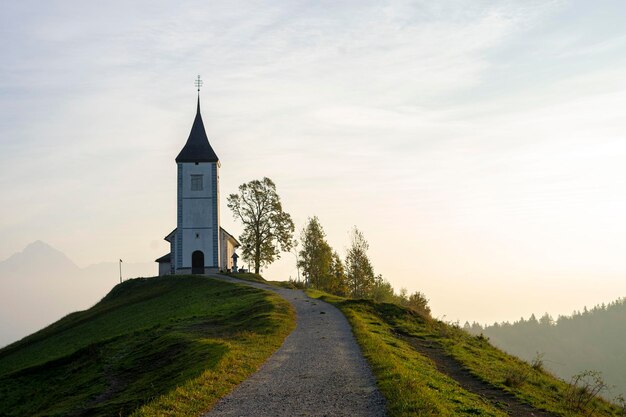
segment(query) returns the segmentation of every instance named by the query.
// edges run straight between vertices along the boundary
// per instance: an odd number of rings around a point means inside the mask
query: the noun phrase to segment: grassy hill
[[[288,303],[275,295],[252,288],[196,276],[178,276],[129,280],[117,286],[97,304],[88,310],[71,314],[46,328],[0,350],[0,416],[64,416],[189,415],[198,415],[258,368],[271,353],[278,348],[294,325],[294,315]]]
[[[248,287],[197,276],[178,276],[130,280],[117,286],[92,309],[71,314],[50,326],[0,350],[0,416],[198,416],[258,368],[281,343],[294,326],[294,314],[287,302],[276,295]],[[626,411],[599,398],[594,392],[593,380],[586,379],[574,387],[546,372],[541,362],[527,363],[492,346],[486,338],[469,334],[458,327],[431,318],[427,313],[387,303],[347,299],[309,290],[309,295],[333,303],[346,315],[365,356],[371,365],[391,417],[476,415],[481,416],[546,417],[565,416],[624,416]],[[261,277],[250,274],[238,278],[260,282]]]
[[[346,315],[365,356],[372,367],[381,391],[386,398],[389,416],[448,416],[467,415],[490,416],[625,416],[626,410],[609,403],[594,395],[595,384],[587,378],[574,387],[545,371],[541,362],[527,363],[494,347],[483,336],[472,336],[458,327],[433,319],[427,314],[389,303],[378,303],[368,300],[350,300],[309,289],[309,295],[334,304]]]

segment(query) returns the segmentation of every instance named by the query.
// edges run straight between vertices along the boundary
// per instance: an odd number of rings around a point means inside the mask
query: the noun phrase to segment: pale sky
[[[268,175],[274,182],[299,231],[309,216],[318,215],[332,246],[344,256],[350,227],[357,225],[369,240],[374,268],[395,286],[425,292],[437,317],[484,322],[510,320],[536,313],[564,314],[626,295],[626,5],[623,1],[374,1],[172,2],[152,1],[25,1],[0,3],[0,260],[39,238],[60,250],[81,266],[104,261],[150,262],[169,250],[163,237],[175,227],[176,156],[189,134],[195,111],[194,77],[203,76],[202,111],[208,136],[221,161],[221,191],[223,198],[244,182]],[[264,273],[267,279],[296,277],[294,255],[286,254]],[[222,225],[236,236],[240,231],[222,199]]]

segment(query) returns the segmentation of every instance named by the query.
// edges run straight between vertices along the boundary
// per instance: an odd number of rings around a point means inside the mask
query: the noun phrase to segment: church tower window
[[[203,189],[203,175],[191,175],[191,191],[202,191]]]

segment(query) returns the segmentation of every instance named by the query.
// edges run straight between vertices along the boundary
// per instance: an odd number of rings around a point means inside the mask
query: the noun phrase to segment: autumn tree
[[[261,180],[254,180],[239,186],[239,194],[230,194],[227,199],[227,204],[234,217],[243,223],[244,229],[240,237],[244,259],[252,263],[255,273],[259,273],[262,266],[271,264],[274,260],[279,259],[281,251],[289,251],[293,243],[294,224],[289,214],[283,211],[282,206],[273,181],[266,177]]]
[[[347,283],[349,291],[349,295],[353,298],[365,298],[370,297],[375,283],[374,271],[367,253],[369,245],[361,231],[360,232],[355,226],[351,233],[351,243],[347,253],[345,262],[346,268]]]

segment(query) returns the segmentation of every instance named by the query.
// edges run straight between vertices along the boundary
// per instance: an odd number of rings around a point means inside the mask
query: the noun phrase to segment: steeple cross
[[[203,81],[201,79],[200,75],[198,75],[197,78],[194,83],[197,88],[198,93],[199,92],[201,87],[202,87],[203,83]]]

